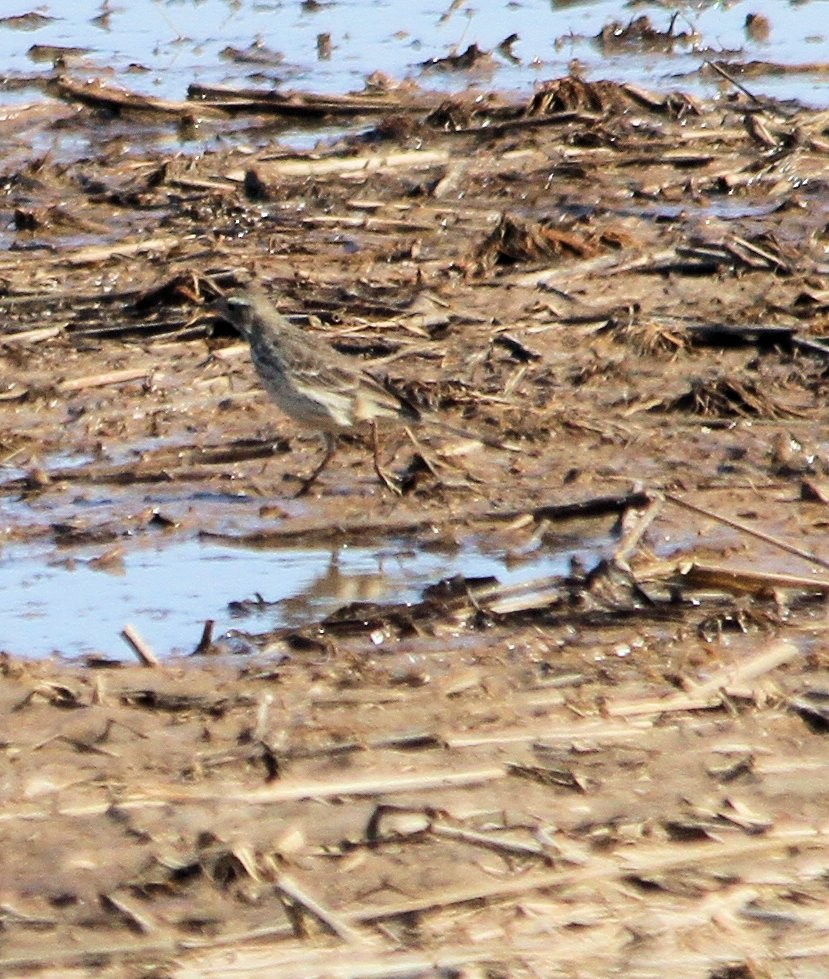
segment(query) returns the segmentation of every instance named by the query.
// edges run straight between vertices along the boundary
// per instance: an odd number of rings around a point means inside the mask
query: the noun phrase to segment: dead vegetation
[[[517,586],[462,578],[435,583],[417,604],[363,599],[302,627],[192,637],[197,659],[168,662],[143,642],[139,623],[125,635],[143,665],[127,666],[104,651],[80,665],[2,657],[4,873],[0,970],[4,975],[336,976],[461,975],[820,976],[828,969],[826,770],[827,423],[827,115],[737,95],[716,105],[570,77],[546,85],[523,104],[393,90],[335,99],[243,91],[195,91],[182,104],[135,98],[108,85],[56,77],[53,88],[96,148],[82,158],[10,148],[3,165],[4,250],[0,256],[0,444],[5,542],[46,542],[65,553],[92,544],[104,567],[141,542],[201,536],[268,548],[353,542],[452,549],[481,538],[518,567],[573,540],[595,545],[590,560]],[[516,454],[435,434],[417,446],[390,433],[385,450],[408,490],[400,500],[384,495],[371,477],[368,446],[355,436],[311,500],[291,501],[291,476],[314,451],[257,391],[244,346],[210,313],[211,298],[253,270],[309,335],[367,363],[453,423],[521,444]],[[277,120],[360,119],[362,130],[316,152],[292,153],[278,142]],[[135,148],[159,126],[205,126],[223,142],[196,156]],[[657,43],[637,21],[631,43]]]

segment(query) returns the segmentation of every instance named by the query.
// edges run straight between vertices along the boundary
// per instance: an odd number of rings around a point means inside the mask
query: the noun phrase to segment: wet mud
[[[274,555],[298,548],[372,548],[408,559],[477,547],[527,574],[507,582],[458,572],[404,599],[379,582],[360,592],[347,580],[334,610],[268,626],[269,581],[235,598],[239,627],[220,634],[205,615],[184,657],[151,646],[138,616],[112,644],[77,659],[34,660],[8,636],[0,665],[0,737],[4,758],[0,971],[5,975],[297,976],[822,975],[828,967],[826,786],[829,445],[827,441],[829,116],[761,99],[740,86],[717,103],[569,76],[521,100],[392,89],[341,98],[204,90],[177,104],[56,77],[53,101],[4,121],[21,136],[5,149],[0,264],[0,512],[5,553],[45,548],[54,559],[94,561],[104,576],[142,548],[202,540]],[[432,427],[381,430],[380,452],[395,493],[376,478],[369,432],[350,431],[310,494],[294,496],[321,449],[266,399],[240,339],[211,309],[214,298],[253,275],[316,346],[329,343],[471,438]],[[298,154],[278,142],[284,118],[349,127],[341,139]],[[187,156],[162,148],[159,133],[209,131],[213,150]],[[33,133],[70,131],[82,154],[32,154]],[[560,574],[537,573],[545,556],[579,551]]]

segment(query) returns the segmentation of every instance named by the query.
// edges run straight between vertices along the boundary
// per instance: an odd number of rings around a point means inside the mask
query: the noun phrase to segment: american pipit
[[[392,490],[396,487],[380,467],[375,422],[379,419],[391,419],[406,426],[427,420],[455,434],[503,447],[501,443],[467,433],[422,413],[401,394],[325,343],[290,324],[259,288],[249,287],[227,294],[213,308],[249,341],[252,361],[267,392],[280,409],[304,427],[316,430],[325,439],[325,453],[320,463],[303,482],[299,495],[307,491],[330,461],[336,449],[336,435],[363,422],[371,422],[374,436],[374,465],[379,478]]]

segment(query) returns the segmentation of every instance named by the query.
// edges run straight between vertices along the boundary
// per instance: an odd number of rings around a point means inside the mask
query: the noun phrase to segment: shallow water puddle
[[[254,550],[192,540],[132,550],[112,562],[101,563],[91,550],[65,557],[63,550],[33,554],[31,548],[9,547],[0,552],[0,588],[3,610],[0,619],[0,650],[19,655],[41,657],[55,653],[69,657],[95,653],[122,658],[130,656],[118,633],[130,622],[160,656],[193,652],[206,619],[214,619],[216,639],[233,629],[255,632],[312,622],[354,601],[389,603],[417,601],[424,587],[450,576],[496,576],[503,585],[566,572],[573,557],[588,563],[607,539],[601,537],[576,549],[548,550],[509,569],[501,558],[469,545],[450,554],[415,550],[406,542],[384,548],[344,547],[338,549]],[[241,611],[231,603],[245,603]]]
[[[565,3],[536,0],[505,4],[400,4],[390,0],[332,0],[326,3],[240,2],[230,4],[225,0],[137,0],[128,4],[41,4],[42,16],[22,24],[16,19],[0,21],[0,53],[8,79],[0,98],[5,103],[28,99],[52,70],[52,60],[62,54],[68,71],[89,76],[115,69],[136,90],[157,97],[183,99],[189,84],[241,84],[331,92],[361,90],[368,75],[378,70],[396,79],[413,78],[426,87],[454,90],[469,83],[491,88],[526,90],[542,79],[565,75],[573,58],[592,76],[713,92],[722,79],[697,76],[702,59],[719,56],[806,65],[823,59],[825,43],[818,3],[760,0],[751,5],[751,13],[764,15],[763,30],[748,30],[742,4],[678,4],[673,38],[653,48],[618,38],[632,17],[647,14],[657,31],[668,32],[672,16],[659,3],[647,2],[625,10],[614,0],[577,0]],[[816,74],[770,72],[749,82],[751,88],[783,98],[799,97],[813,104],[825,104],[825,84],[818,67]],[[474,43],[489,55],[466,72],[423,67],[434,59],[461,52]],[[612,24],[617,25],[604,43],[593,40]],[[513,35],[518,37],[504,48],[498,46]]]

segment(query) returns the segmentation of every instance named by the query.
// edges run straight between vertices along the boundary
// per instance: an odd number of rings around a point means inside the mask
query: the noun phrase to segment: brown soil
[[[614,539],[604,562],[519,589],[455,580],[432,590],[419,606],[350,605],[330,621],[243,638],[240,657],[206,634],[198,658],[151,664],[35,662],[7,654],[0,677],[3,860],[0,968],[2,975],[309,976],[821,976],[829,972],[826,609],[829,584],[826,369],[829,117],[765,104],[744,95],[713,105],[565,78],[521,105],[459,97],[442,105],[418,93],[378,93],[370,100],[256,99],[249,93],[200,93],[204,102],[163,104],[58,80],[61,109],[39,106],[3,123],[22,135],[4,160],[4,225],[11,229],[0,262],[0,454],[6,467],[4,541],[97,545],[105,562],[152,538],[210,534],[271,548],[323,541],[452,548],[474,536],[517,561],[594,534]],[[209,312],[209,300],[253,271],[314,343],[333,342],[455,425],[518,445],[508,452],[421,427],[417,447],[397,431],[383,434],[383,462],[401,485],[398,498],[375,479],[365,433],[350,436],[312,494],[296,501],[294,473],[311,468],[319,450],[264,398],[239,339]],[[241,145],[240,120],[273,127],[286,116],[360,119],[363,131],[318,154]],[[219,134],[228,146],[194,157],[150,148],[171,123]],[[26,141],[69,129],[94,147],[85,159],[33,158]],[[153,484],[166,486],[163,508],[145,500]]]

